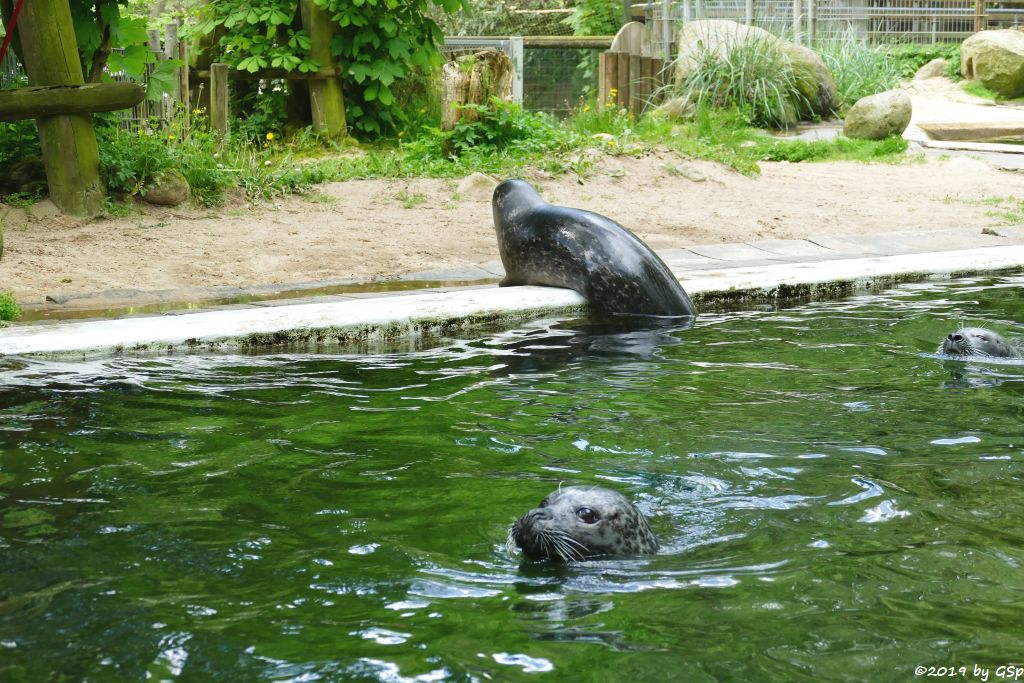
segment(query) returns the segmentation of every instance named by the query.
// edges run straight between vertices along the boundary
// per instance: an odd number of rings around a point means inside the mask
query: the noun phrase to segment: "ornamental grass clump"
[[[673,87],[674,95],[681,98],[687,107],[696,110],[706,106],[722,109],[733,109],[741,112],[751,125],[781,128],[787,128],[795,123],[802,112],[810,109],[810,103],[802,93],[790,59],[771,35],[748,34],[737,38],[727,48],[702,46],[686,57],[688,63],[684,69],[676,69],[685,72]]]
[[[851,30],[837,39],[821,42],[815,48],[830,70],[835,81],[839,111],[845,111],[860,99],[867,96],[895,88],[901,79],[900,66],[887,49],[870,46]]]

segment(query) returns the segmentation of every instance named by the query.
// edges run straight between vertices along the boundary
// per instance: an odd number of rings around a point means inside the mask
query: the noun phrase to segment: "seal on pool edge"
[[[491,199],[500,255],[507,275],[500,286],[527,285],[553,286],[572,289],[584,296],[595,312],[661,316],[696,316],[696,310],[690,298],[668,267],[650,248],[630,231],[614,221],[593,212],[547,204],[529,183],[513,178],[498,184]]]
[[[524,556],[532,560],[570,561],[602,556],[655,554],[659,547],[658,542],[641,512],[624,496],[615,491],[601,487],[573,486],[559,489],[545,497],[538,508],[530,510],[515,522],[509,532],[509,540],[522,549]]]
[[[1009,357],[1015,355],[1011,347],[1002,336],[993,331],[977,327],[964,327],[946,336],[939,351],[943,354],[986,357]]]

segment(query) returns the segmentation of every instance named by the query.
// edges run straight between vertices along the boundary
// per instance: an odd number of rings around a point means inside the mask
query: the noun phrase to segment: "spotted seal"
[[[615,221],[593,212],[546,203],[529,183],[513,178],[500,183],[495,189],[492,199],[492,208],[500,255],[507,275],[500,286],[533,285],[564,287],[581,293],[596,313],[646,315],[672,317],[696,315],[696,309],[690,298],[666,264],[638,237]]]
[[[939,351],[943,354],[988,357],[1009,357],[1015,355],[1012,348],[1001,335],[990,330],[976,327],[964,327],[946,336]]]
[[[573,486],[559,489],[545,497],[537,508],[530,510],[516,521],[509,531],[509,541],[522,549],[524,556],[532,560],[571,561],[603,556],[652,554],[657,552],[659,545],[644,516],[627,498],[615,491],[599,487]]]

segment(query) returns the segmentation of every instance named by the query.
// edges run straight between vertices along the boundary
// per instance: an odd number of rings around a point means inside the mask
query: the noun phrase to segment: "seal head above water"
[[[646,315],[672,317],[696,315],[696,309],[690,298],[666,264],[638,237],[615,221],[593,212],[547,204],[531,185],[523,180],[505,180],[496,187],[491,201],[500,255],[507,275],[500,286],[525,285],[555,286],[574,290],[584,296],[596,313]]]
[[[1009,357],[1014,355],[1013,350],[1007,341],[999,334],[987,329],[976,327],[964,327],[948,335],[943,342],[940,350],[942,354],[987,357]]]
[[[601,556],[655,554],[660,546],[642,513],[623,495],[606,488],[573,486],[559,489],[545,497],[538,507],[529,511],[517,520],[510,529],[509,538],[522,550],[525,557],[532,560],[574,561]]]

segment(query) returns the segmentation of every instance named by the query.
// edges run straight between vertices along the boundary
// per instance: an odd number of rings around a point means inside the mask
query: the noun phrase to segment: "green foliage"
[[[462,109],[476,112],[479,118],[469,124],[460,120],[448,136],[451,147],[459,154],[470,152],[486,152],[506,148],[514,144],[520,152],[543,151],[559,144],[560,131],[549,115],[538,113],[524,112],[519,105],[492,97],[488,105],[466,104]]]
[[[921,66],[934,59],[946,59],[949,63],[946,74],[952,80],[960,80],[960,43],[933,43],[931,44],[896,44],[880,48],[887,52],[894,65],[901,79],[911,78]]]
[[[33,120],[21,120],[13,122],[0,122],[0,168],[4,167],[9,161],[28,156],[37,156],[41,154],[36,127]]]
[[[705,106],[739,111],[750,125],[786,128],[797,120],[799,112],[810,108],[809,104],[800,91],[798,81],[789,60],[772,40],[751,35],[742,42],[732,46],[729,50],[702,49],[694,56],[695,64],[681,83],[675,85],[675,94],[691,106],[699,109]]]
[[[890,50],[871,46],[850,31],[846,35],[834,40],[824,42],[817,46],[817,50],[833,75],[836,86],[840,111],[845,111],[860,98],[895,88],[902,77],[903,63],[897,61]]]
[[[14,320],[21,315],[21,309],[15,301],[13,293],[0,291],[0,321],[9,321]]]
[[[573,9],[573,13],[563,21],[572,28],[574,35],[589,36],[614,35],[623,23],[623,4],[617,0],[579,0]]]
[[[440,64],[441,58],[437,48],[444,36],[427,11],[435,4],[450,12],[468,7],[468,0],[315,0],[317,5],[328,12],[336,26],[331,46],[333,56],[344,69],[341,74],[349,124],[361,135],[376,135],[402,127],[405,118],[395,96],[396,83],[407,77],[416,69],[427,70]],[[295,0],[222,0],[202,6],[205,12],[192,33],[211,33],[219,27],[227,29],[219,42],[219,58],[239,69],[254,72],[270,67],[290,71],[313,72],[324,66],[311,57],[309,36],[300,28]]]
[[[70,6],[83,73],[87,82],[97,82],[111,80],[110,72],[121,72],[131,79],[142,83],[147,65],[156,62],[155,56],[148,49],[147,20],[140,16],[129,16],[122,12],[122,8],[129,0],[70,0]],[[156,66],[153,74],[147,80],[147,99],[157,100],[165,93],[170,91],[175,79],[174,70],[182,63],[177,60],[169,60]]]

